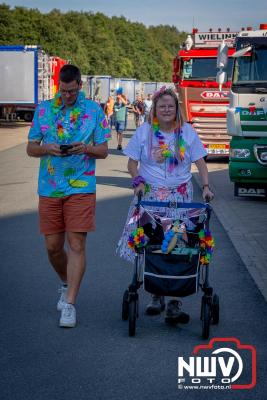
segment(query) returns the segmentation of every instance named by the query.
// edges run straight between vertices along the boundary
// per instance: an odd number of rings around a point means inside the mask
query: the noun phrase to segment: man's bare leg
[[[67,275],[68,289],[66,299],[68,303],[75,304],[76,298],[79,290],[80,284],[84,274],[85,270],[85,255],[86,233],[81,233],[67,232],[68,249],[67,254]]]
[[[62,233],[50,234],[45,235],[45,242],[49,260],[54,269],[59,276],[62,282],[67,282],[67,257],[66,253],[64,249],[65,233],[61,232]]]

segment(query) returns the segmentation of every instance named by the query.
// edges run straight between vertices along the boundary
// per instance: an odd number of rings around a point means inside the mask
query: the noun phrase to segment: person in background
[[[144,118],[145,122],[148,122],[149,118],[150,110],[151,112],[152,102],[152,97],[150,93],[149,95],[148,93],[147,98],[144,102]]]
[[[114,104],[114,100],[112,96],[109,96],[108,100],[105,104],[104,109],[105,114],[109,124],[109,125],[112,130],[113,122],[112,124],[113,120]]]
[[[208,170],[204,159],[206,151],[193,127],[189,124],[184,122],[180,112],[177,95],[172,89],[164,87],[153,95],[151,118],[137,129],[123,152],[128,158],[128,170],[132,178],[132,185],[134,193],[134,197],[130,205],[127,219],[117,249],[118,254],[127,261],[134,262],[134,252],[128,245],[128,239],[132,231],[136,229],[136,220],[134,215],[138,192],[143,192],[143,201],[163,202],[193,202],[193,190],[191,168],[192,163],[196,164],[202,183],[202,196],[205,201],[213,199],[214,195],[209,187]],[[171,299],[167,305],[165,317],[166,323],[188,323],[189,315],[181,310],[181,302],[177,299]],[[151,300],[146,309],[146,313],[150,315],[160,314],[165,308],[165,302],[160,296],[152,295]],[[167,218],[182,219],[181,210],[174,208],[165,208],[150,207],[150,211],[163,212]]]
[[[136,99],[133,104],[133,111],[135,115],[135,123],[137,129],[144,121],[144,103],[141,96],[137,96]]]
[[[116,100],[114,104],[114,112],[115,128],[117,135],[117,150],[122,150],[123,133],[125,129],[126,118],[127,108],[127,101],[123,95],[121,94],[117,94]]]
[[[44,235],[49,261],[61,280],[62,284],[60,289],[61,295],[57,305],[57,310],[61,312],[59,323],[60,327],[72,328],[76,326],[76,311],[75,304],[79,289],[85,270],[85,249],[87,233],[95,230],[95,211],[96,195],[95,160],[107,158],[108,152],[107,141],[110,137],[110,130],[102,108],[96,102],[86,99],[84,94],[81,90],[82,86],[80,70],[76,66],[67,64],[60,71],[59,91],[52,100],[42,102],[36,109],[28,137],[27,154],[32,157],[40,158],[39,179],[38,183],[40,232]],[[65,250],[65,241],[67,245],[67,250]]]
[[[125,131],[127,130],[128,118],[128,113],[129,109],[133,109],[132,108],[131,104],[129,100],[125,94],[120,95],[122,96],[122,99],[124,99],[126,103],[126,107],[125,122]]]

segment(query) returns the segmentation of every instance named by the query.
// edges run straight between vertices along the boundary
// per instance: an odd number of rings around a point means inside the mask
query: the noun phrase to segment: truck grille
[[[226,119],[218,118],[192,117],[192,124],[199,136],[203,144],[229,144],[229,137],[227,133]]]

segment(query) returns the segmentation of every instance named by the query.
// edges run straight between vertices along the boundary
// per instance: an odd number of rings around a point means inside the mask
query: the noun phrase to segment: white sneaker
[[[59,326],[62,327],[69,327],[69,328],[77,326],[76,325],[76,311],[74,305],[73,305],[69,303],[65,303],[62,309],[61,313],[61,317],[59,322]]]
[[[58,292],[61,294],[57,304],[57,309],[58,311],[62,311],[63,308],[66,303],[66,296],[68,288],[67,286],[62,285],[61,288],[58,289]]]

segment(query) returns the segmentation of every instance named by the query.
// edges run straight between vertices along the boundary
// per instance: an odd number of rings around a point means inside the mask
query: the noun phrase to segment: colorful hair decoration
[[[158,117],[154,117],[152,123],[152,129],[154,133],[159,130],[159,122],[157,118]]]
[[[155,91],[152,97],[153,100],[158,97],[161,93],[164,93],[167,89],[166,85],[162,86],[158,91]]]
[[[200,262],[202,265],[206,265],[210,263],[211,258],[215,244],[214,240],[209,230],[201,230],[199,233],[200,245],[201,253]]]
[[[144,231],[143,227],[141,227],[136,229],[129,235],[128,242],[128,247],[130,247],[133,251],[135,247],[139,248],[144,247],[146,243],[145,238]]]

